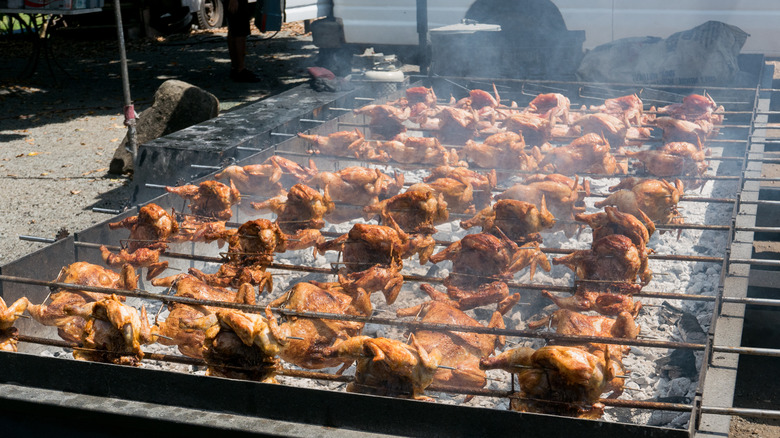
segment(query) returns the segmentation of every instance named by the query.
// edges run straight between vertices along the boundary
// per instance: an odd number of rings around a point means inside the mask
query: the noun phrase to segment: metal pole
[[[128,128],[126,149],[132,156],[134,167],[137,156],[136,125],[136,115],[131,98],[128,72],[122,21],[120,0],[114,0],[114,5],[116,20],[121,66],[121,75],[124,98],[124,105],[123,112],[125,117],[124,124]]]
[[[423,75],[429,75],[429,70],[430,62],[428,53],[429,49],[428,44],[428,4],[427,0],[416,0],[417,24],[417,29],[419,40],[419,59],[420,73]]]

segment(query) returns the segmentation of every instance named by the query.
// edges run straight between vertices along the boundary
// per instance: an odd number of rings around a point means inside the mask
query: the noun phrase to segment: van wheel
[[[223,4],[221,0],[202,0],[200,10],[195,13],[199,29],[212,29],[221,27],[223,22],[224,12]]]

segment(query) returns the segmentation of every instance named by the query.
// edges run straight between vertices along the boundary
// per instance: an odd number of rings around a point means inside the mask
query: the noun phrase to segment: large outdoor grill
[[[725,107],[725,119],[718,136],[706,143],[712,150],[711,165],[698,192],[687,190],[681,203],[685,225],[660,225],[649,246],[656,251],[648,258],[656,277],[635,296],[646,305],[637,320],[643,329],[638,340],[566,336],[547,330],[527,330],[524,323],[540,312],[550,313],[540,291],[573,292],[573,274],[563,267],[537,273],[532,282],[524,269],[507,285],[521,294],[521,303],[506,315],[507,329],[456,327],[461,331],[507,335],[510,345],[542,346],[549,341],[597,342],[632,346],[626,364],[626,392],[618,399],[601,399],[608,409],[600,421],[508,411],[515,383],[508,373],[488,371],[488,385],[480,390],[430,386],[427,391],[435,403],[344,392],[352,371],[339,375],[332,369],[313,371],[285,365],[278,385],[203,376],[205,362],[181,356],[174,347],[146,346],[148,352],[139,368],[71,360],[73,345],[59,340],[54,329],[23,318],[15,324],[20,333],[19,353],[0,352],[2,421],[31,431],[100,432],[111,426],[111,434],[129,435],[140,431],[181,434],[216,430],[271,435],[345,435],[356,431],[379,434],[478,436],[522,430],[528,436],[546,436],[553,430],[578,436],[613,434],[621,436],[713,436],[728,433],[730,416],[777,417],[778,412],[732,405],[740,358],[756,356],[780,357],[773,345],[742,346],[746,309],[774,310],[780,300],[748,296],[757,271],[777,268],[778,261],[754,258],[754,238],[780,232],[775,226],[759,226],[760,217],[775,214],[777,203],[761,185],[780,181],[764,175],[762,165],[775,163],[776,142],[767,139],[772,72],[761,56],[742,56],[742,80],[730,86],[692,87],[448,77],[423,79],[418,85],[434,87],[438,96],[464,96],[471,89],[499,90],[502,100],[524,106],[539,93],[559,92],[571,99],[573,109],[601,103],[605,99],[638,93],[646,109],[678,102],[691,93],[706,94]],[[311,157],[319,170],[335,170],[356,164],[404,174],[407,185],[421,180],[429,167],[309,154],[309,146],[294,134],[305,131],[322,135],[356,128],[370,135],[367,118],[354,115],[351,110],[372,102],[360,89],[299,119],[258,135],[253,142],[231,151],[238,165],[258,164],[275,154],[306,164]],[[0,294],[8,304],[25,295],[34,303],[43,302],[62,267],[78,260],[101,264],[99,245],[122,246],[126,233],[108,230],[107,224],[137,214],[139,205],[103,223],[55,242],[34,253],[1,267]],[[363,334],[404,339],[408,330],[423,328],[434,330],[454,329],[394,317],[395,309],[421,303],[425,298],[418,283],[441,284],[449,269],[410,261],[404,267],[405,282],[398,303],[389,307],[378,293],[372,299],[375,310],[370,318],[352,317],[366,323]],[[332,281],[340,260],[334,255],[314,257],[306,250],[278,254],[269,269],[274,275],[274,292],[260,296],[259,310],[298,281]],[[169,275],[192,268],[214,273],[222,258],[216,244],[184,243],[168,247]],[[146,176],[135,193],[164,193],[163,186],[223,167],[223,163],[204,160],[195,153],[188,159],[195,167],[182,166],[156,180]],[[135,307],[145,306],[152,317],[164,304],[178,300],[142,279],[136,291],[110,291],[125,296]],[[589,247],[588,232],[569,238],[562,231],[545,234],[543,248],[550,258]],[[591,181],[592,194],[585,199],[588,210],[625,176],[579,174]],[[457,214],[434,235],[441,246],[465,236]],[[153,202],[168,210],[186,211],[186,204],[180,197],[165,195],[135,199],[140,203]],[[233,208],[232,226],[260,216],[244,204]],[[327,224],[323,230],[330,239],[346,232],[360,219],[339,224]],[[254,311],[258,307],[218,302],[211,305]],[[344,319],[343,315],[311,313],[309,317]],[[484,322],[490,314],[478,309],[473,313]],[[431,132],[409,130],[412,135],[430,136]],[[379,98],[380,103],[404,94]],[[195,181],[214,179],[211,173]],[[512,184],[504,181],[497,190]]]

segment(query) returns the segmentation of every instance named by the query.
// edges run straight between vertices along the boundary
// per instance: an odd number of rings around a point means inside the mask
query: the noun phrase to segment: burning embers
[[[176,346],[183,355],[204,360],[211,375],[273,382],[286,363],[313,370],[356,364],[348,391],[423,399],[430,384],[475,389],[488,385],[487,369],[502,369],[518,376],[518,390],[511,401],[511,409],[597,418],[602,414],[601,396],[619,397],[627,377],[622,364],[628,350],[624,345],[567,342],[565,336],[582,335],[634,340],[640,330],[634,321],[643,306],[632,298],[652,279],[648,245],[655,224],[681,223],[676,207],[683,194],[683,182],[627,177],[627,159],[638,159],[645,172],[663,177],[702,178],[706,154],[699,145],[691,150],[671,127],[663,134],[674,141],[649,151],[627,151],[648,138],[651,130],[667,126],[665,119],[716,124],[716,109],[705,110],[696,97],[687,107],[661,109],[660,124],[642,110],[642,101],[635,95],[612,99],[590,110],[574,110],[562,94],[541,94],[526,108],[502,104],[499,95],[476,90],[463,100],[440,106],[431,89],[410,89],[405,100],[360,109],[370,117],[370,136],[354,129],[323,136],[300,134],[320,156],[342,156],[397,167],[393,170],[356,166],[329,172],[276,157],[257,165],[232,166],[217,175],[225,184],[214,181],[168,190],[190,200],[188,214],[169,213],[153,204],[142,207],[138,215],[111,226],[130,230],[127,247],[117,254],[105,249],[107,265],[122,269],[121,275],[96,265],[71,264],[57,280],[122,290],[136,288],[135,268],[146,267],[151,278],[165,271],[168,245],[189,241],[228,243],[217,270],[196,270],[151,281],[181,299],[212,301],[169,303],[166,319],[150,324],[144,311],[138,312],[111,295],[67,289],[56,291],[45,304],[29,306],[28,311],[39,322],[57,326],[62,338],[83,345],[77,358],[137,365],[144,359],[140,346],[149,342]],[[573,295],[564,297],[546,291],[542,294],[562,308],[547,316],[524,317],[531,330],[551,325],[563,338],[534,350],[522,346],[494,354],[505,345],[503,335],[414,328],[409,339],[394,332],[365,336],[365,321],[375,316],[370,294],[382,292],[378,310],[429,323],[495,329],[516,328],[520,295],[509,291],[516,274],[527,268],[532,281],[537,265],[550,272],[551,264],[544,251],[565,252],[565,248],[545,248],[543,237],[560,230],[573,237],[582,226],[576,220],[593,229],[592,247],[555,258],[552,263],[568,266],[577,275]],[[292,266],[297,270],[334,274],[328,281],[293,281],[281,291],[274,289],[271,271],[291,266],[274,263],[276,255],[314,247],[321,266],[332,263],[335,268]],[[596,207],[604,210],[585,213],[591,185],[582,174],[623,178]],[[258,211],[274,213],[275,220],[260,218],[237,224],[226,223],[242,194],[257,197],[251,205]],[[24,309],[14,304],[0,315],[0,333],[7,329]],[[448,272],[444,278],[407,275],[430,267],[429,260]],[[430,167],[425,176],[399,171],[411,163]],[[322,227],[352,220],[335,239]],[[410,282],[418,280],[429,299],[423,301]],[[422,127],[431,137],[413,137],[410,132]],[[447,242],[433,237],[444,230],[452,231]],[[263,307],[257,306],[258,294],[268,291]],[[459,214],[461,231],[451,220]],[[336,251],[337,259],[322,257]]]

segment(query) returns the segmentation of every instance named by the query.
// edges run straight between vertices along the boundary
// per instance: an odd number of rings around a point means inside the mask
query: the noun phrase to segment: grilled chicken
[[[557,346],[546,346],[536,350],[525,347],[521,347],[506,351],[494,357],[483,358],[480,362],[481,369],[502,369],[517,376],[519,385],[518,397],[511,400],[510,407],[513,411],[532,412],[573,416],[581,418],[596,419],[603,415],[604,405],[598,402],[601,394],[609,390],[609,384],[614,378],[609,361],[575,347]]]
[[[66,306],[79,306],[105,298],[107,294],[70,289],[61,289],[51,294],[49,304],[43,303],[39,305],[30,304],[27,309],[32,318],[43,325],[58,327],[58,333],[61,338],[67,341],[78,342],[84,330],[86,321],[82,318],[66,314],[64,310]],[[137,289],[137,275],[130,265],[123,266],[120,274],[100,266],[84,262],[77,262],[63,268],[54,282],[130,290]]]
[[[379,170],[355,166],[346,168],[336,172],[320,172],[306,183],[310,186],[323,189],[327,187],[330,196],[333,201],[345,203],[363,207],[398,194],[404,182],[404,177],[402,173],[398,173],[393,177],[383,173]],[[329,221],[334,222],[333,216],[340,214],[341,207],[327,217]],[[362,212],[358,210],[356,217]]]
[[[667,143],[659,149],[645,150],[633,152],[629,151],[623,151],[626,156],[639,160],[639,166],[651,175],[659,177],[671,177],[675,176],[686,177],[695,177],[702,176],[707,170],[710,164],[706,160],[710,150],[703,151],[693,144],[686,142]]]
[[[469,91],[469,96],[458,100],[453,106],[457,108],[479,110],[485,107],[498,107],[500,104],[500,97],[498,94],[494,84],[494,95],[492,95],[485,90],[475,89]]]
[[[192,305],[180,303],[170,303],[168,307],[169,313],[164,322],[158,324],[159,334],[166,337],[159,337],[158,342],[164,345],[176,345],[179,351],[186,356],[196,358],[202,358],[202,352],[205,335],[201,330],[188,329],[181,327],[179,320],[193,320],[213,313],[220,308],[201,305]],[[156,286],[162,286],[174,291],[174,296],[209,301],[219,301],[252,305],[256,303],[255,292],[251,284],[246,283],[239,286],[238,293],[228,289],[212,286],[192,275],[186,274],[178,274],[178,275],[152,280],[152,284]]]
[[[650,236],[654,233],[655,229],[654,223],[640,209],[638,218],[629,213],[623,213],[616,208],[609,206],[604,206],[604,212],[589,214],[576,214],[575,220],[586,223],[592,228],[593,242],[612,234],[621,234],[629,238],[634,244],[639,252],[646,252],[646,246],[649,241]]]
[[[302,339],[290,339],[280,350],[279,356],[286,361],[304,368],[318,369],[340,365],[342,360],[323,357],[323,350],[331,345],[337,340],[359,335],[364,324],[359,322],[325,319],[289,317],[279,324],[287,329],[289,336]],[[321,312],[348,315],[371,316],[372,306],[368,294],[362,288],[345,288],[338,283],[299,282],[284,294],[269,304],[273,308],[281,308],[301,312]]]
[[[532,203],[540,208],[542,197],[545,198],[547,207],[554,217],[562,220],[573,219],[575,213],[584,212],[585,208],[583,200],[585,196],[590,194],[590,185],[586,180],[581,187],[579,183],[579,179],[575,176],[574,180],[559,174],[550,174],[548,175],[533,175],[527,178],[525,182],[516,184],[497,196],[496,199],[513,199]],[[572,227],[563,227],[567,234],[571,237],[576,229]],[[583,193],[579,192],[582,188]]]
[[[265,317],[257,314],[228,309],[221,309],[213,313],[194,320],[180,320],[182,328],[200,330],[205,333],[203,356],[207,364],[207,375],[260,381],[267,383],[278,383],[274,377],[282,367],[277,356],[286,342],[289,334],[285,328],[279,327],[269,308],[266,308]]]
[[[476,208],[483,208],[491,203],[492,195],[491,191],[497,186],[497,175],[494,169],[484,174],[469,169],[465,167],[439,166],[432,169],[430,175],[424,178],[424,182],[434,181],[441,178],[450,178],[461,182],[472,187],[472,194],[474,202]]]
[[[577,284],[574,295],[567,297],[559,297],[546,290],[542,290],[542,295],[555,303],[558,307],[575,311],[594,311],[602,315],[615,316],[625,311],[635,317],[642,308],[642,303],[633,299],[632,295],[639,292],[642,288],[642,284],[618,283],[594,283],[586,282]]]
[[[168,238],[169,242],[175,243],[186,242],[200,242],[209,243],[217,241],[220,248],[222,247],[231,233],[227,230],[225,221],[204,221],[198,218],[186,217],[185,220],[179,223],[178,231]]]
[[[111,363],[125,365],[139,366],[144,354],[140,346],[154,342],[158,331],[158,327],[149,325],[145,308],[141,307],[140,314],[135,308],[124,304],[115,294],[96,301],[79,305],[75,304],[67,305],[63,309],[65,314],[72,317],[78,317],[86,321],[80,336],[79,340],[88,350],[77,349],[72,352],[75,359]]]
[[[427,164],[436,165],[459,165],[458,153],[453,149],[447,150],[442,146],[437,138],[431,137],[411,137],[401,134],[389,141],[376,141],[366,142],[372,149],[376,151],[374,159],[381,159],[385,155],[390,159],[399,163]]]
[[[421,264],[425,264],[432,253],[436,243],[430,235],[408,235],[390,218],[390,226],[355,224],[349,233],[317,246],[321,254],[331,250],[342,252],[344,266],[339,272],[355,287],[361,287],[369,293],[382,290],[389,305],[394,302],[401,288],[403,281],[400,271],[402,267],[402,259],[418,254]]]
[[[525,143],[521,135],[511,132],[503,132],[494,134],[485,139],[483,143],[479,143],[469,140],[463,150],[463,154],[472,162],[483,168],[496,168],[529,171],[537,168],[537,160],[542,158],[538,148],[534,147],[531,154],[525,154]]]
[[[479,368],[479,359],[493,354],[496,347],[505,345],[503,337],[492,335],[463,332],[449,332],[418,330],[414,334],[419,344],[427,351],[438,350],[442,355],[441,365],[454,369],[439,368],[434,375],[434,382],[442,385],[462,387],[481,388],[487,384],[485,372]],[[444,294],[435,290],[432,286],[424,284],[420,287],[433,299],[413,307],[397,310],[397,316],[401,317],[416,316],[424,323],[445,324],[472,327],[481,327],[482,325],[458,308],[457,303],[451,300]],[[501,312],[495,311],[487,327],[504,329],[505,327]],[[519,293],[513,299],[515,303],[519,300]],[[509,310],[508,306],[503,310]]]
[[[295,184],[285,195],[281,195],[262,202],[252,202],[251,204],[254,209],[262,211],[269,210],[277,214],[276,223],[284,233],[293,234],[304,229],[321,229],[325,224],[323,217],[334,210],[335,206],[330,197],[327,185],[323,193],[303,184]]]
[[[130,265],[136,268],[147,268],[147,272],[146,279],[149,280],[159,275],[168,268],[168,261],[160,261],[159,258],[161,254],[168,246],[163,242],[144,247],[138,248],[132,252],[122,248],[118,253],[111,252],[105,245],[101,245],[100,249],[103,261],[108,266],[114,268],[118,268],[126,265]]]
[[[546,154],[539,164],[539,168],[549,172],[557,172],[563,174],[573,174],[582,172],[602,174],[627,173],[626,163],[618,163],[614,156],[610,153],[610,145],[600,134],[588,133],[576,139],[568,145],[555,148]]]
[[[2,297],[0,298],[0,351],[17,352],[18,330],[13,325],[17,319],[21,316],[30,304],[26,297],[19,298],[8,307]]]
[[[504,122],[505,128],[509,131],[521,134],[527,145],[532,146],[541,146],[548,142],[551,138],[554,124],[549,119],[554,117],[551,112],[548,117],[544,117],[531,113],[519,113],[511,116]]]
[[[646,254],[640,254],[633,242],[627,237],[620,234],[611,234],[594,242],[591,250],[579,250],[565,256],[553,259],[553,264],[562,264],[573,270],[581,281],[594,281],[621,282],[634,283],[638,274],[643,284],[647,284],[652,278],[652,273],[647,267]]]
[[[231,206],[240,202],[240,193],[232,182],[230,187],[217,181],[205,181],[197,185],[188,185],[176,187],[166,187],[166,190],[190,201],[189,207],[193,215],[222,220],[227,220],[231,218],[232,214]]]
[[[703,95],[691,94],[683,99],[682,103],[671,104],[657,109],[658,114],[668,116],[677,119],[696,122],[694,121],[704,120],[716,125],[722,124],[724,107],[718,106],[709,95]]]
[[[569,124],[569,109],[571,104],[569,99],[560,93],[549,93],[545,94],[540,94],[533,99],[529,104],[525,112],[536,115],[544,119],[550,120],[554,123]]]
[[[447,222],[449,218],[447,205],[442,194],[437,194],[426,185],[414,185],[414,189],[410,189],[389,199],[364,207],[365,217],[369,219],[377,214],[384,223],[390,222],[390,218],[397,223],[403,231],[411,233],[428,233],[432,234],[436,232],[435,226]]]
[[[349,147],[359,141],[364,139],[363,134],[356,129],[351,131],[339,131],[326,136],[320,135],[311,135],[299,133],[298,136],[308,142],[312,147],[314,153],[322,153],[327,155],[344,156],[352,156]],[[314,175],[310,175],[312,178]]]
[[[684,192],[683,184],[678,178],[673,185],[665,180],[645,179],[631,177],[623,179],[619,184],[609,188],[611,195],[602,201],[595,202],[594,205],[598,208],[606,206],[615,206],[622,212],[631,214],[640,219],[644,213],[652,222],[660,224],[682,224],[683,220],[677,209],[677,205]]]
[[[273,288],[273,281],[271,273],[266,271],[266,267],[260,264],[243,266],[235,263],[227,262],[220,265],[216,273],[211,274],[207,274],[195,268],[189,268],[188,273],[211,286],[218,287],[228,287],[237,288],[246,283],[256,286],[261,294],[265,289],[270,293]]]
[[[168,241],[170,238],[178,233],[179,225],[172,215],[156,204],[150,203],[140,208],[138,215],[126,218],[121,221],[107,224],[111,230],[122,228],[130,229],[129,241],[127,248],[131,253],[139,248],[146,247],[156,243]]]
[[[437,130],[436,135],[442,143],[449,144],[463,144],[475,136],[478,128],[478,121],[474,110],[451,107],[440,107],[436,115],[437,123],[435,127]]]
[[[503,199],[496,202],[493,206],[487,207],[468,220],[460,222],[460,226],[465,229],[469,229],[475,226],[480,226],[484,232],[499,236],[502,232],[513,241],[520,244],[530,241],[541,241],[540,231],[554,227],[555,219],[551,213],[547,210],[544,196],[542,196],[540,208],[538,208],[532,203],[510,199]]]
[[[370,119],[368,124],[373,137],[383,139],[391,139],[402,132],[406,132],[406,127],[402,124],[410,117],[410,108],[400,109],[390,105],[368,105],[353,111],[358,115],[367,115]]]
[[[412,184],[406,191],[415,191],[430,192],[437,196],[441,195],[446,203],[451,213],[473,213],[475,209],[474,206],[474,191],[472,185],[453,178],[443,177],[423,183]]]
[[[591,111],[607,114],[620,120],[628,126],[640,126],[643,122],[643,101],[635,94],[610,99],[606,99],[603,105],[590,107]]]
[[[462,239],[453,243],[445,249],[429,258],[434,264],[446,260],[452,261],[452,269],[445,281],[450,297],[461,303],[459,308],[463,309],[500,301],[508,295],[505,285],[495,285],[512,278],[515,273],[530,265],[530,275],[532,280],[537,265],[541,265],[547,272],[551,268],[548,259],[540,250],[537,242],[520,247],[504,235],[500,237],[485,233],[467,235]],[[466,308],[466,302],[471,303]]]
[[[275,155],[266,159],[263,163],[243,166],[229,166],[214,176],[218,180],[228,179],[242,194],[258,196],[274,196],[282,194],[286,188],[309,179],[318,172],[312,160],[309,161],[309,167],[304,167],[293,161],[280,156]]]
[[[662,138],[664,143],[680,142],[684,142],[696,144],[702,144],[712,135],[716,132],[713,124],[706,120],[692,121],[683,120],[669,117],[659,117],[655,119],[655,126],[663,130]]]
[[[228,258],[230,262],[240,266],[261,265],[267,265],[273,262],[273,254],[285,252],[287,248],[287,241],[286,237],[278,225],[267,219],[257,219],[243,223],[228,239],[229,247]]]
[[[579,127],[582,135],[593,133],[605,139],[608,145],[613,148],[617,148],[625,144],[628,130],[628,126],[620,119],[611,115],[603,113],[598,113],[594,114],[588,114],[581,117],[574,122],[572,126]]]
[[[323,353],[325,357],[339,358],[346,363],[356,362],[355,381],[347,385],[347,391],[379,395],[404,397],[420,400],[432,400],[423,395],[424,390],[433,382],[434,376],[442,359],[441,353],[435,349],[429,352],[419,344],[414,335],[411,335],[411,346],[400,341],[386,338],[373,338],[366,336],[358,336],[338,341],[331,347],[325,349]]]
[[[622,312],[614,319],[603,316],[591,316],[563,309],[555,312],[551,315],[542,319],[528,323],[528,327],[533,329],[549,325],[553,327],[558,334],[568,335],[636,339],[640,330],[631,314],[627,312]],[[608,398],[617,398],[622,394],[624,381],[622,377],[625,372],[622,363],[622,357],[630,351],[630,347],[625,345],[594,343],[590,343],[583,345],[575,345],[580,348],[603,359],[610,367],[610,373],[614,378],[606,385],[605,390],[613,392]]]

